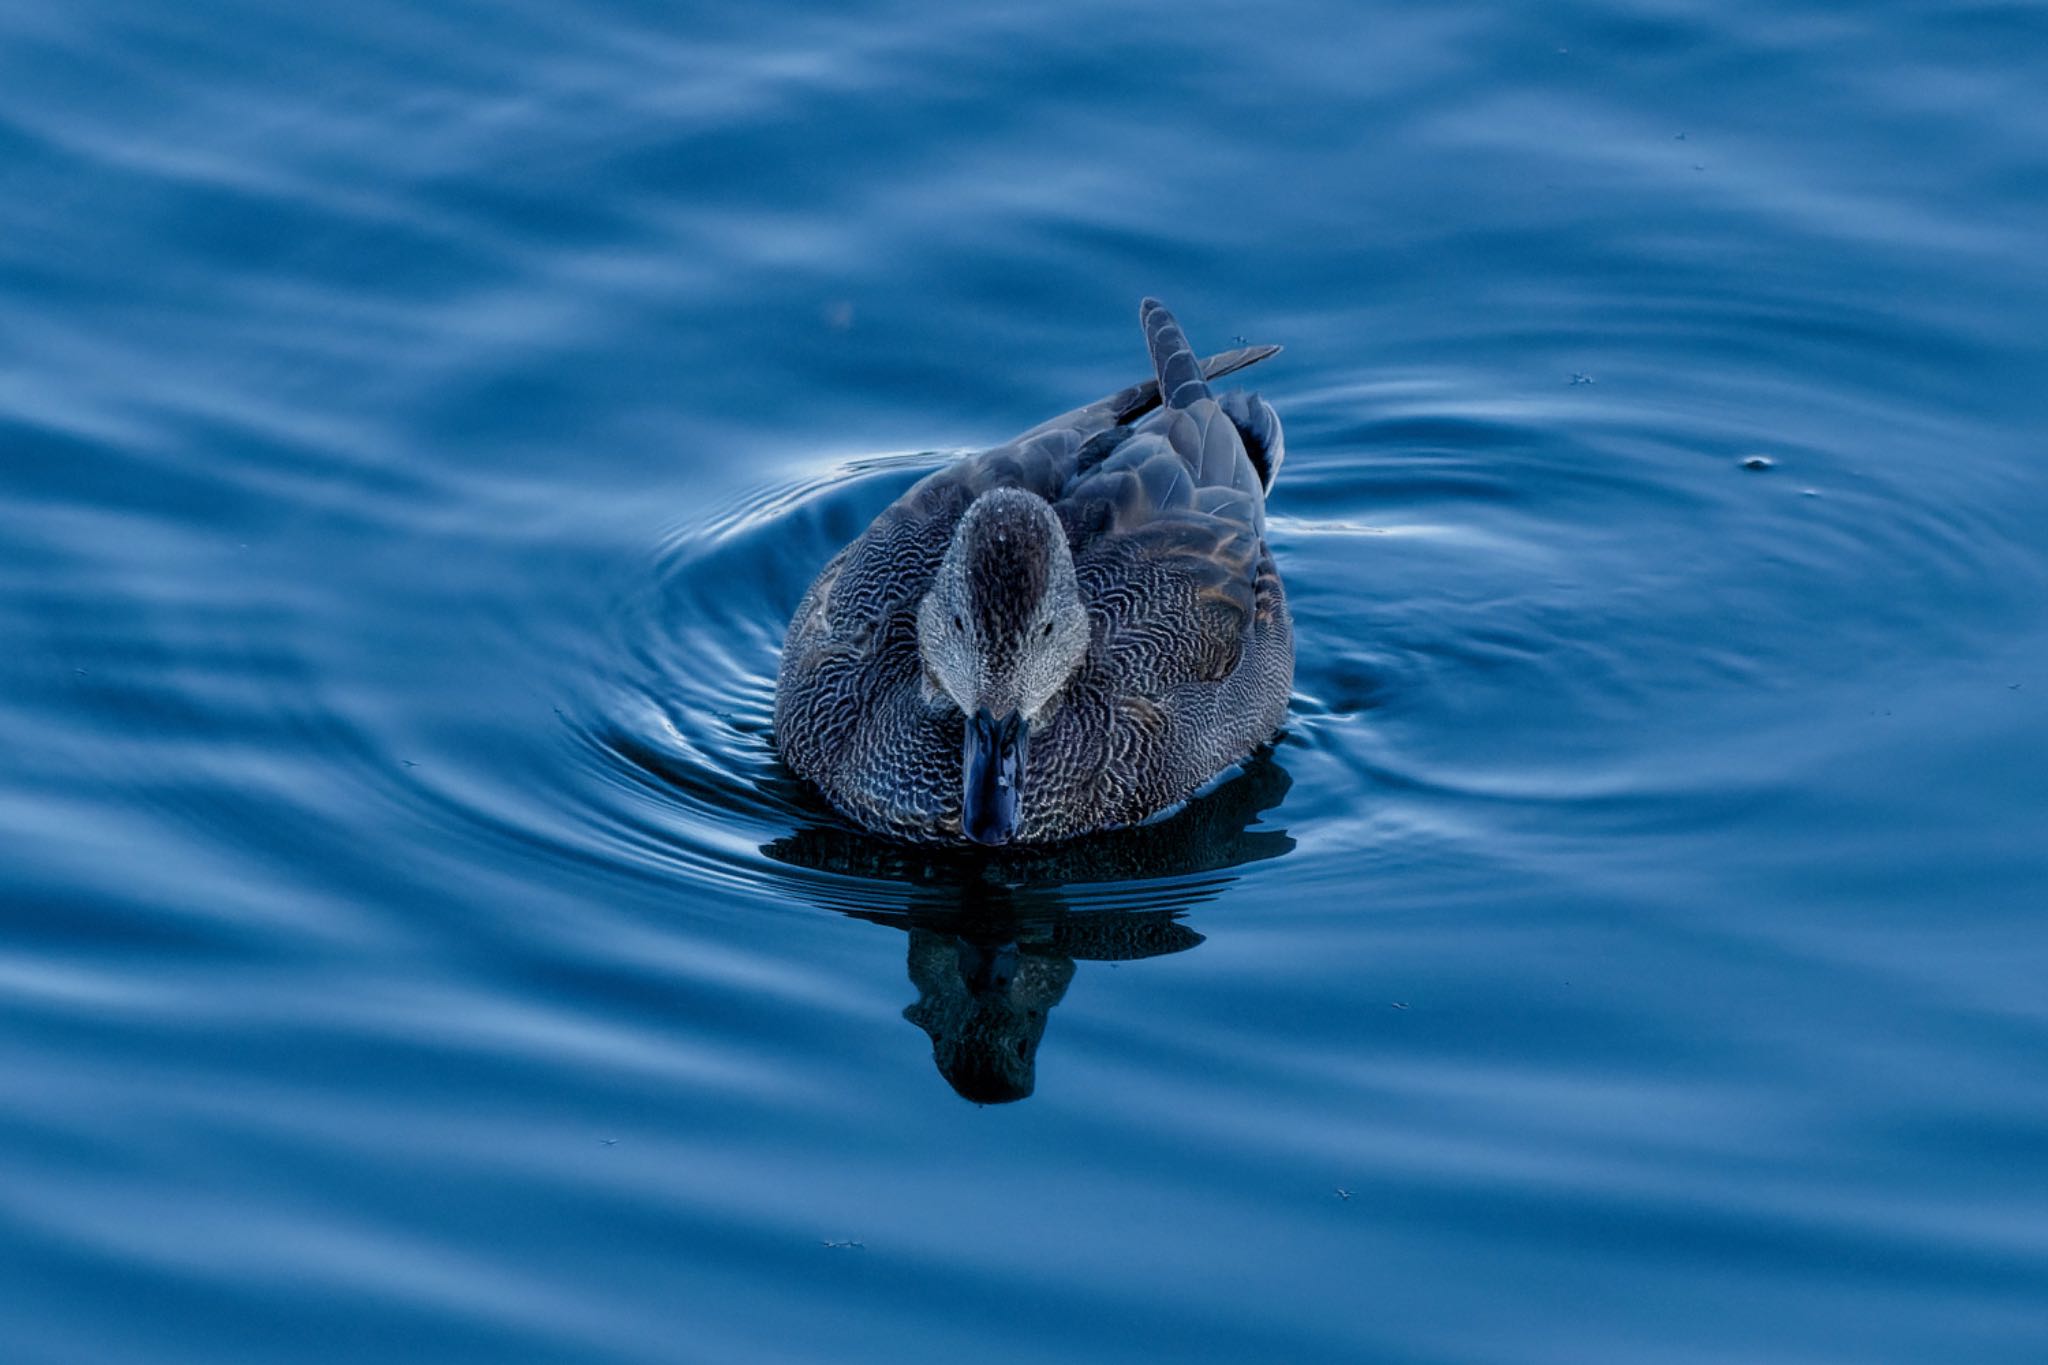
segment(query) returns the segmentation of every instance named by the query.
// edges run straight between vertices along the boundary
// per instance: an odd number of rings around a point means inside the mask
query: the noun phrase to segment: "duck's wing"
[[[1164,689],[1180,682],[1221,679],[1234,670],[1262,602],[1262,578],[1272,570],[1264,545],[1264,478],[1231,414],[1214,398],[1178,324],[1163,306],[1148,298],[1141,313],[1166,411],[1154,423],[1124,439],[1092,465],[1084,461],[1056,504],[1077,548],[1077,566],[1109,621],[1112,651],[1126,650],[1125,667],[1142,688]]]

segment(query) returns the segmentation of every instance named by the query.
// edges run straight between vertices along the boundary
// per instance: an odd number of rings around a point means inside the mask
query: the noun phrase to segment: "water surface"
[[[0,2],[0,1060],[0,1352],[10,1361],[719,1361],[2034,1362],[2048,1356],[2048,534],[2043,475],[2048,12],[2034,4],[1047,6],[288,5]],[[1172,820],[1078,848],[985,861],[906,852],[848,832],[777,767],[767,733],[782,625],[823,560],[921,472],[1141,376],[1137,299],[1172,302],[1200,346],[1283,342],[1255,381],[1289,425],[1273,533],[1299,622],[1297,697],[1275,752]]]

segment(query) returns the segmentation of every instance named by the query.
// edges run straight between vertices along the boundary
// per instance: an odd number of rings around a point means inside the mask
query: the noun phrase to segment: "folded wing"
[[[1148,298],[1140,311],[1165,412],[1082,467],[1061,493],[1060,506],[1078,548],[1077,567],[1097,591],[1093,603],[1109,622],[1111,650],[1143,655],[1145,667],[1132,674],[1162,690],[1184,681],[1217,681],[1234,671],[1257,613],[1260,567],[1263,556],[1265,474],[1249,453],[1235,417],[1211,395],[1201,367],[1172,313]]]

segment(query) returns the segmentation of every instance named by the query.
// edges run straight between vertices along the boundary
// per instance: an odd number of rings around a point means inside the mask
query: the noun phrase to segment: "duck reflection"
[[[935,1067],[960,1096],[981,1105],[1014,1102],[1034,1093],[1038,1053],[1051,1010],[1063,999],[1080,961],[1130,961],[1187,951],[1204,938],[1181,921],[1192,905],[1213,898],[1235,879],[1228,870],[1289,852],[1295,843],[1284,831],[1250,828],[1262,812],[1278,805],[1291,783],[1283,768],[1263,754],[1235,778],[1165,819],[1054,847],[965,851],[923,848],[884,841],[843,826],[809,826],[763,848],[769,857],[834,879],[801,878],[806,896],[849,916],[906,931],[908,975],[918,997],[903,1014],[930,1038]]]
[[[1080,961],[1127,961],[1185,951],[1203,942],[1203,936],[1179,921],[1182,910],[1080,912],[1010,900],[1006,889],[970,890],[959,909],[922,909],[899,914],[847,911],[857,917],[908,931],[907,971],[918,996],[903,1014],[929,1037],[936,1069],[962,1097],[980,1104],[1008,1103],[1028,1097],[1034,1091],[1036,1059],[1050,1011],[1062,1000]]]

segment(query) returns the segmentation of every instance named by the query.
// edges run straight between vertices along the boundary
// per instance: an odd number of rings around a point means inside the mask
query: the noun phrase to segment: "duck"
[[[1153,297],[1139,308],[1153,376],[924,476],[824,565],[793,611],[779,660],[772,733],[782,763],[860,830],[910,843],[992,847],[1056,843],[1165,816],[1274,740],[1293,692],[1293,623],[1267,535],[1266,502],[1285,455],[1279,415],[1256,392],[1212,390],[1213,382],[1278,353],[1277,345],[1248,346],[1198,359],[1175,315]]]

